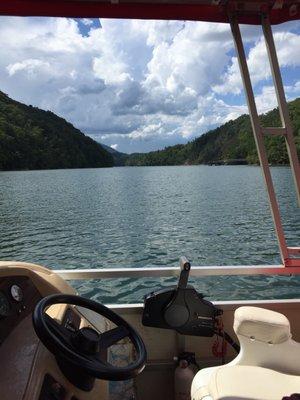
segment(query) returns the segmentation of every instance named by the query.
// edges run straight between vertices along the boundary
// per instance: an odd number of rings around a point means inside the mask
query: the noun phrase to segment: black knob
[[[99,350],[100,346],[99,345],[100,337],[99,333],[95,330],[91,328],[87,327],[84,327],[75,332],[73,337],[72,339],[72,343],[80,352],[85,354],[90,355],[96,354]]]
[[[181,327],[186,324],[189,318],[189,311],[187,307],[183,305],[177,304],[173,304],[167,308],[164,314],[164,317],[167,324],[172,328],[177,328]]]

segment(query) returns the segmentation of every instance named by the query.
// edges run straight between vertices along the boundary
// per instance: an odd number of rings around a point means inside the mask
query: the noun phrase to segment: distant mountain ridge
[[[212,164],[258,164],[258,158],[250,121],[249,115],[242,115],[236,119],[232,120],[217,128],[208,132],[188,143],[184,145],[178,145],[167,147],[162,150],[154,151],[147,153],[137,153],[129,155],[125,160],[125,165],[136,166],[173,165]],[[288,164],[288,158],[283,137],[265,137],[265,142],[270,164]],[[288,103],[298,154],[300,154],[300,98]],[[260,116],[262,126],[268,127],[281,126],[278,109],[276,108],[269,112]]]
[[[114,149],[113,148],[102,143],[100,143],[103,148],[111,154],[114,160],[114,166],[124,166],[126,162],[126,161],[130,155],[125,153],[120,152]]]
[[[10,99],[7,95],[0,91],[0,170],[83,168],[122,166],[189,165],[198,164],[258,164],[258,158],[249,116],[244,115],[202,135],[187,144],[174,145],[161,150],[144,153],[127,154],[119,152],[108,146],[98,143],[77,129],[73,125],[49,111],[45,111]],[[283,137],[266,137],[265,141],[270,164],[284,164],[289,163]],[[300,97],[289,103],[289,108],[298,154],[300,154]],[[281,126],[278,108],[260,116],[263,127]]]
[[[73,125],[49,111],[45,111],[38,108],[26,105],[11,99],[7,95],[0,91],[0,170],[20,170],[45,169],[111,167],[114,163],[112,155],[108,152],[98,143],[78,130]]]

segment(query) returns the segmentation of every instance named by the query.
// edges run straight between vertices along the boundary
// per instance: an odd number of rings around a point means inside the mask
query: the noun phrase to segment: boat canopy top
[[[0,15],[25,16],[87,17],[94,18],[98,17],[107,18],[143,19],[188,20],[229,23],[228,12],[234,12],[238,19],[238,23],[251,24],[261,24],[261,13],[269,14],[270,24],[277,24],[293,20],[300,19],[300,0],[188,0],[0,0]]]

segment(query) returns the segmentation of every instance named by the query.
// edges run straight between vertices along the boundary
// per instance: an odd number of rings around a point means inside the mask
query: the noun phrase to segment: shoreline
[[[28,169],[23,169],[1,170],[0,168],[0,173],[11,172],[17,172],[52,171],[75,170],[100,170],[120,168],[149,167],[149,168],[154,167],[193,167],[198,166],[221,167],[260,167],[260,164],[232,164],[228,163],[220,164],[222,163],[217,164],[214,163],[210,164],[182,164],[176,165],[178,164],[170,165],[128,165],[108,167],[95,167],[73,168],[62,168]],[[269,164],[270,167],[290,167],[290,164]]]

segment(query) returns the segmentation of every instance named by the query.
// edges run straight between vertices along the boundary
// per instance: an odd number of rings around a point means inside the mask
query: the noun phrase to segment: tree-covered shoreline
[[[223,164],[247,164],[254,165],[259,163],[250,121],[249,115],[242,115],[236,119],[232,120],[217,128],[208,132],[188,143],[168,147],[164,149],[147,153],[138,153],[129,155],[125,160],[125,165],[132,166],[172,165]],[[273,137],[267,136],[265,140],[269,163],[273,165],[284,165],[288,164],[288,157],[285,144],[285,139],[282,137]],[[300,98],[289,103],[289,108],[298,154],[300,154]],[[260,116],[261,120],[262,126],[267,127],[281,126],[278,109],[273,110]]]
[[[0,91],[0,170],[36,170],[51,169],[74,168],[90,168],[109,167],[113,166],[113,157],[98,143],[78,130],[73,125],[49,111],[45,111],[38,108],[26,105],[11,99],[4,93]]]
[[[202,164],[215,165],[238,165],[243,164],[254,165],[258,164],[258,158],[250,121],[249,115],[243,115],[216,128],[185,144],[180,144],[147,153],[136,153],[128,155],[114,150],[104,145],[99,144],[62,118],[49,111],[26,105],[11,99],[7,95],[0,91],[0,170],[33,170],[79,168],[93,168],[119,166],[149,166],[194,165]],[[284,137],[275,137],[267,136],[265,140],[269,163],[273,165],[288,165],[288,158]],[[289,102],[289,108],[297,150],[300,155],[300,98]],[[281,126],[278,108],[273,110],[260,116],[262,126],[267,127]]]

